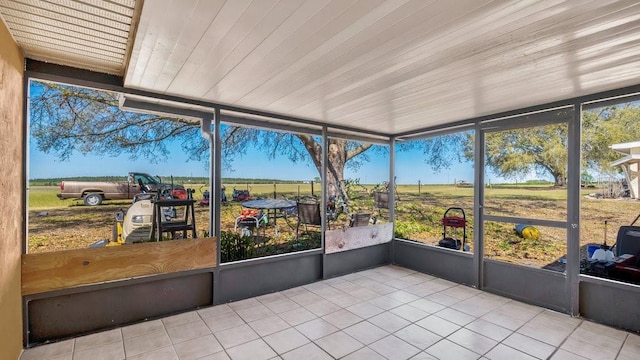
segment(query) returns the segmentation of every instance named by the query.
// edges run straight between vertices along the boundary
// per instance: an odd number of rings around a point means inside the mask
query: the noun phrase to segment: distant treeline
[[[126,176],[84,176],[80,177],[33,179],[29,181],[29,186],[58,186],[63,181],[111,181],[115,182],[122,181],[126,181]],[[313,180],[292,180],[270,179],[226,178],[222,178],[223,185],[226,184],[291,184],[308,183]],[[507,183],[494,183],[485,185],[496,187],[511,187],[515,186],[519,187],[526,186],[552,186],[553,182],[545,180],[528,180],[523,182]],[[174,184],[209,184],[209,177],[203,177],[173,176],[173,180]],[[163,183],[171,183],[171,176],[161,176]],[[416,184],[402,183],[397,185],[418,185]],[[319,179],[314,179],[315,183],[319,183]],[[423,186],[436,184],[423,184]],[[471,186],[474,184],[468,183],[467,185]],[[448,184],[439,184],[443,186]]]
[[[41,178],[29,180],[29,186],[57,186],[63,181],[101,181],[118,182],[127,180],[127,176],[82,176],[78,177],[56,178]],[[307,182],[309,181],[271,179],[257,179],[235,178],[222,178],[222,184],[249,184],[296,183]],[[173,178],[174,184],[209,184],[209,177],[197,177],[175,176]],[[171,183],[171,176],[161,176],[162,183]]]

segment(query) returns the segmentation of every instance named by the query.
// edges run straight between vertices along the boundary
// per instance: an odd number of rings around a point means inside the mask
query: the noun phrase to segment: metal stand
[[[156,200],[154,203],[152,228],[151,233],[151,238],[161,242],[163,233],[171,233],[171,239],[175,239],[176,232],[182,231],[182,238],[187,238],[188,234],[188,231],[191,231],[191,238],[197,238],[196,231],[194,205],[196,201],[191,199],[184,200],[176,199],[172,199],[170,200]],[[180,207],[181,206],[185,206],[184,217],[185,218],[178,220],[169,219],[169,220],[163,218],[164,214],[161,208],[176,207]]]

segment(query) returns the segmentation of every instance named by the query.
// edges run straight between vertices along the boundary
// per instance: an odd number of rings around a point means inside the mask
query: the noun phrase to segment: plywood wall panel
[[[2,236],[0,243],[0,355],[10,359],[17,359],[22,349],[22,314],[20,290],[20,258],[22,250],[23,228],[23,212],[25,204],[22,197],[23,191],[23,136],[25,129],[25,123],[23,117],[23,77],[24,59],[20,50],[10,35],[3,22],[0,21],[0,147],[0,186],[4,194],[0,198],[0,207],[3,211],[0,221],[0,232]]]
[[[24,254],[22,258],[22,294],[26,295],[67,288],[150,275],[167,273],[214,267],[216,263],[216,238],[204,238],[147,243],[101,248],[94,248],[78,249],[47,253]]]

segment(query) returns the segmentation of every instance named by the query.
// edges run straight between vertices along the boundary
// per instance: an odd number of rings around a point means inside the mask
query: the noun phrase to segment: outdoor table
[[[257,199],[243,202],[242,206],[246,208],[255,209],[266,210],[268,216],[273,213],[273,221],[276,237],[278,234],[277,221],[278,215],[276,214],[277,210],[289,208],[296,207],[297,205],[296,201],[283,199]]]

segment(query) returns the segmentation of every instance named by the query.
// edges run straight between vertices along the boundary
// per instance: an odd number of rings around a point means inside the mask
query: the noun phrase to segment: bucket
[[[596,245],[598,244],[594,245],[588,245],[587,248],[588,255],[588,259],[591,259],[593,255],[593,254],[596,250],[600,248],[600,245]]]
[[[534,227],[530,225],[518,224],[515,225],[515,230],[519,236],[520,236],[526,239],[530,239],[537,240],[539,237],[539,231]]]

